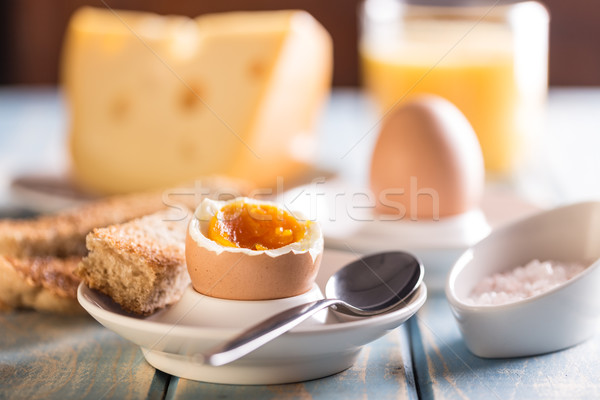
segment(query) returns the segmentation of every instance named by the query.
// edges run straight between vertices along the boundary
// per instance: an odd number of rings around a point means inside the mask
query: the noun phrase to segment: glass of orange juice
[[[522,166],[528,155],[533,155],[539,136],[547,92],[549,14],[542,5],[534,1],[446,0],[365,0],[361,9],[362,28],[359,46],[364,85],[375,100],[383,116],[410,97],[422,93],[436,94],[453,102],[467,117],[477,134],[482,148],[486,169],[490,175],[510,175]]]

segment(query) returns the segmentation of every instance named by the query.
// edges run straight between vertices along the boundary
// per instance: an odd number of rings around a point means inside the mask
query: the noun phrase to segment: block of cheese
[[[70,147],[73,173],[79,184],[88,190],[101,193],[119,193],[160,188],[194,180],[199,177],[219,173],[250,180],[259,185],[274,185],[276,176],[288,178],[305,169],[314,151],[315,127],[320,109],[329,92],[332,69],[332,41],[326,30],[308,13],[296,10],[211,14],[193,18],[126,11],[86,8],[77,11],[70,21],[63,51],[62,76],[70,110]]]

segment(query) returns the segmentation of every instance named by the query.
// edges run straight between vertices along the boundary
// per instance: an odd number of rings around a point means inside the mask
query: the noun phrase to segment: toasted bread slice
[[[166,209],[177,211],[183,216],[191,209],[195,209],[204,197],[219,198],[231,198],[249,193],[252,186],[244,181],[216,176],[198,180],[195,184],[156,192],[117,196],[95,201],[68,211],[27,220],[0,220],[0,254],[17,258],[46,256],[63,257],[74,255],[86,256],[85,237],[92,229],[125,222]]]
[[[185,243],[186,231],[189,218],[181,219],[180,214],[169,211],[162,211],[157,213],[119,225],[95,229],[87,236],[86,241],[89,254],[82,261],[76,271],[88,287],[98,290],[108,295],[126,311],[142,315],[147,315],[179,300],[190,281],[185,262]]]
[[[94,229],[124,222],[163,210],[168,209],[182,218],[191,215],[191,210],[205,197],[225,199],[248,194],[253,187],[246,181],[217,176],[212,176],[197,181],[192,184],[159,192],[117,196],[98,200],[65,212],[26,220],[0,219],[0,310],[9,310],[13,308],[32,308],[37,310],[61,312],[75,312],[81,310],[76,300],[76,288],[80,278],[72,273],[80,259],[87,254],[86,235]],[[70,290],[60,285],[68,281]],[[166,294],[166,298],[175,297],[171,294]],[[125,245],[118,251],[125,251]],[[167,274],[168,280],[174,277]]]
[[[0,220],[0,254],[18,258],[43,256],[66,257],[72,255],[84,256],[87,252],[85,245],[85,236],[94,228],[123,222],[155,212],[166,207],[160,197],[154,194],[142,194],[104,199],[72,210],[29,220]]]
[[[76,292],[80,279],[73,274],[82,258],[76,256],[63,259],[52,257],[39,257],[22,259],[0,256],[0,308],[7,310],[18,308],[30,308],[40,311],[65,313],[69,314],[84,313],[76,299]]]

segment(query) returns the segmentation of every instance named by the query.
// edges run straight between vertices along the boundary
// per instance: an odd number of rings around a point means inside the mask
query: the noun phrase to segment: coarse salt
[[[500,305],[514,302],[543,293],[567,281],[582,272],[585,268],[584,264],[533,260],[524,266],[520,266],[508,272],[495,274],[485,278],[476,285],[469,296],[469,302],[474,305]]]

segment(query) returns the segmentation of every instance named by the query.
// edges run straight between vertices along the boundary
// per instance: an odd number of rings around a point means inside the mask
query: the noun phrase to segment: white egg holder
[[[297,187],[284,193],[278,201],[290,210],[302,210],[304,215],[320,223],[324,238],[325,248],[336,249],[352,253],[356,255],[394,250],[407,251],[418,257],[424,266],[425,272],[424,280],[430,291],[443,291],[447,276],[453,264],[465,250],[484,238],[492,231],[483,212],[479,209],[474,209],[459,215],[417,220],[407,214],[401,218],[391,215],[375,214],[372,195],[368,190],[352,187],[339,178]]]
[[[301,295],[282,299],[259,301],[243,301],[219,299],[202,295],[188,287],[179,302],[148,317],[140,317],[126,313],[108,297],[81,284],[78,289],[78,300],[85,310],[104,326],[126,339],[140,346],[145,359],[157,369],[176,376],[199,381],[228,384],[278,384],[302,381],[324,377],[345,370],[353,365],[363,347],[401,325],[416,313],[425,302],[428,288],[423,283],[407,300],[405,306],[380,315],[362,318],[347,317],[329,310],[324,310],[250,354],[227,365],[216,367],[203,363],[201,354],[261,320],[288,308],[322,298],[328,278],[340,268],[356,258],[351,254],[326,250],[313,290]]]
[[[325,243],[326,247],[356,252],[361,254],[393,250],[400,250],[410,252],[420,259],[425,269],[424,281],[432,291],[442,291],[448,274],[452,266],[464,251],[488,235],[491,229],[482,211],[476,209],[463,214],[427,221],[413,221],[409,220],[389,221],[379,219],[375,215],[371,221],[354,221],[352,229],[347,229],[348,235],[332,234],[324,227]]]

